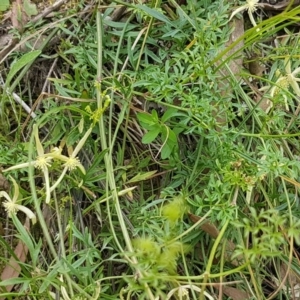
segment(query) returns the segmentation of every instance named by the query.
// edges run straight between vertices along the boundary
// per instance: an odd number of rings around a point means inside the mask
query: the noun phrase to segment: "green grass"
[[[21,212],[0,212],[1,222],[5,228],[1,239],[1,266],[7,265],[11,256],[16,257],[20,269],[10,278],[5,278],[5,269],[1,270],[0,297],[24,299],[245,299],[297,299],[299,235],[300,229],[298,192],[299,186],[299,96],[299,39],[296,26],[300,9],[296,7],[272,14],[253,13],[258,27],[253,28],[247,13],[230,20],[231,13],[246,2],[236,2],[234,8],[225,1],[192,1],[179,5],[173,1],[154,1],[144,4],[126,3],[118,0],[113,4],[93,4],[87,11],[82,0],[67,11],[63,9],[49,20],[28,26],[21,35],[20,44],[42,33],[48,36],[46,42],[34,51],[23,53],[18,48],[10,52],[2,61],[0,158],[3,175],[11,182],[11,188],[0,193],[6,211],[18,204]],[[36,215],[37,223],[24,230],[26,207]],[[30,107],[37,108],[32,118],[16,100],[16,94]],[[28,247],[28,254],[22,258],[15,247],[21,241]],[[249,62],[264,66],[264,72],[250,74]],[[123,4],[126,8],[122,18],[110,19]],[[235,24],[244,24],[237,35],[233,34]],[[49,46],[58,35],[54,50]],[[4,290],[13,284],[13,289]]]

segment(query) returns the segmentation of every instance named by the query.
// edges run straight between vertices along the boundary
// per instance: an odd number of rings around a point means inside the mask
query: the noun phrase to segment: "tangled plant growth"
[[[298,191],[299,185],[299,135],[298,131],[299,95],[298,35],[296,30],[299,8],[290,5],[272,15],[260,1],[236,2],[234,9],[227,1],[165,1],[140,4],[118,1],[114,3],[77,3],[54,14],[51,21],[42,20],[34,25],[29,23],[18,33],[19,45],[0,57],[4,66],[1,72],[1,120],[6,125],[2,127],[1,160],[3,174],[14,184],[11,191],[2,183],[2,218],[10,217],[0,240],[6,253],[1,254],[4,264],[0,285],[1,297],[61,299],[272,299],[297,299],[299,235],[300,231]],[[28,41],[42,33],[47,33],[46,43],[24,53],[21,44],[31,47]],[[48,92],[40,84],[33,85],[30,80],[37,69],[47,71],[41,74]],[[26,230],[22,225],[29,217],[34,225]],[[246,27],[235,32],[239,20]],[[24,253],[13,246],[22,242]],[[18,266],[11,276],[12,262]],[[47,44],[56,46],[53,54]]]

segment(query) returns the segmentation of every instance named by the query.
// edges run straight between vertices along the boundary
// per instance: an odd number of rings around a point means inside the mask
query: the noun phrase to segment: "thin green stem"
[[[29,178],[29,182],[31,191],[31,195],[34,203],[36,213],[42,230],[50,251],[54,259],[57,260],[58,256],[51,239],[48,228],[44,219],[44,217],[42,211],[40,207],[40,202],[37,196],[34,175],[34,167],[31,163],[28,168]],[[28,159],[29,161],[33,161],[34,144],[34,135],[32,134],[30,138],[30,140],[28,152]]]
[[[246,268],[249,264],[250,263],[246,263],[236,268],[228,270],[229,271],[224,271],[220,273],[212,274],[203,274],[195,276],[189,275],[191,276],[170,276],[162,275],[162,277],[161,278],[165,280],[178,280],[176,281],[185,280],[191,280],[198,281],[204,279],[205,275],[206,277],[211,279],[223,277],[237,273],[241,271]]]
[[[130,252],[132,248],[128,233],[124,222],[119,204],[119,201],[117,193],[112,162],[112,157],[107,153],[104,158],[105,163],[106,167],[107,177],[107,194],[110,189],[112,195],[112,199],[115,206],[120,224],[126,243]],[[102,73],[102,34],[103,36],[102,27],[102,17],[99,11],[96,16],[98,39],[97,38],[98,51],[97,60],[98,58],[97,76],[97,80],[101,81]],[[101,117],[98,122],[100,135],[100,139],[101,147],[103,151],[109,148],[107,147],[106,134],[106,130],[103,118]],[[101,109],[103,108],[103,98],[100,89],[97,89],[97,107]],[[116,243],[121,252],[125,252],[119,241],[111,222],[111,229]]]
[[[62,259],[62,263],[63,263],[65,267],[67,267],[64,261],[66,260],[66,254],[64,242],[64,235],[62,227],[62,221],[60,213],[60,211],[56,195],[55,191],[53,192],[55,207],[55,209],[57,217],[57,223],[59,236],[60,248],[61,253],[60,255]],[[74,292],[73,290],[71,281],[72,281],[69,275],[68,275],[66,276],[65,276],[68,286],[68,290],[70,293],[72,298],[74,296]]]
[[[210,254],[206,267],[206,270],[205,270],[203,283],[206,284],[209,277],[209,276],[213,262],[213,260],[215,257],[217,249],[222,239],[229,224],[230,220],[228,219],[227,219],[220,232],[216,240],[215,241],[211,251]],[[201,290],[200,296],[199,300],[204,300],[205,295],[204,294],[205,289],[205,285],[204,285]]]
[[[123,217],[118,195],[114,174],[112,155],[112,153],[110,152],[105,154],[104,161],[105,161],[107,176],[107,194],[109,190],[112,195],[113,202],[117,215],[119,223],[127,249],[129,252],[133,253],[133,248],[125,222]],[[98,40],[97,39],[98,50],[97,59],[98,57],[97,74],[97,78],[101,80],[102,72],[102,51],[103,53],[102,44],[102,34],[103,36],[102,17],[100,11],[98,11],[96,17],[97,28],[97,32]],[[102,150],[107,150],[106,133],[104,122],[104,119],[101,117],[98,123],[99,126],[100,138]],[[116,242],[120,250],[125,256],[130,261],[124,253],[125,251],[121,245],[111,222],[111,228]],[[98,108],[103,108],[103,101],[100,89],[97,89],[97,104]],[[147,283],[144,283],[144,287],[147,294],[150,300],[154,300],[155,299]],[[135,268],[138,262],[134,255],[131,259]],[[143,276],[142,272],[137,269],[140,277],[142,278]]]
[[[300,136],[300,133],[288,134],[266,134],[258,133],[260,134],[250,133],[238,132],[232,131],[232,133],[237,134],[241,136],[255,137],[260,138],[267,138],[274,139],[283,138],[296,137]]]

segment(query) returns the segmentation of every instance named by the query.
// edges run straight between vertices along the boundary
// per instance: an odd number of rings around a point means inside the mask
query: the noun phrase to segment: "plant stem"
[[[107,194],[109,189],[112,194],[113,202],[118,218],[119,223],[125,242],[128,251],[133,253],[133,249],[130,237],[123,218],[117,190],[116,184],[114,176],[114,172],[111,152],[106,153],[104,159],[106,167],[108,185],[107,186]],[[102,17],[99,9],[96,16],[97,30],[97,35],[98,53],[97,76],[98,80],[101,80],[102,72],[102,34],[103,36]],[[102,150],[106,150],[107,146],[104,122],[104,120],[102,116],[98,122],[99,126],[100,138]],[[136,268],[138,263],[137,258],[133,256],[131,260],[125,255],[127,260],[132,262],[136,270],[139,274],[139,278],[143,278],[142,272]],[[97,89],[97,106],[102,109],[103,105],[103,99],[101,93],[101,89]],[[147,294],[150,300],[155,300],[154,296],[147,283],[144,283],[144,287]],[[115,240],[121,252],[124,254],[124,250],[121,245],[117,237],[114,229],[111,222],[111,227],[113,234]]]
[[[200,298],[198,299],[203,300],[204,300],[204,293],[206,286],[207,281],[209,277],[213,261],[214,258],[217,250],[217,248],[229,224],[230,219],[227,219],[220,232],[214,244],[210,253],[209,259],[207,263],[206,269],[204,274],[204,278],[203,282],[204,284],[201,289]]]
[[[28,168],[29,178],[29,182],[31,190],[31,194],[34,204],[36,213],[42,230],[45,238],[48,244],[49,249],[54,259],[58,260],[58,256],[56,251],[52,242],[52,240],[49,234],[48,228],[45,222],[44,217],[42,211],[40,207],[40,202],[38,198],[37,199],[36,187],[34,177],[34,168],[33,164],[30,164]],[[30,140],[28,154],[28,159],[29,161],[33,161],[34,136],[32,133]]]

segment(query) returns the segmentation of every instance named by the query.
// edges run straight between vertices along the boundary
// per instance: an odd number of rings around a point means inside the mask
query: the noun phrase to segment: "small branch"
[[[13,91],[12,95],[13,99],[22,106],[22,107],[33,119],[36,118],[36,115],[28,105],[15,93]]]
[[[65,3],[68,1],[66,0],[58,0],[50,7],[46,8],[43,12],[39,14],[30,21],[30,22],[35,23],[41,19],[48,15],[57,9]]]

